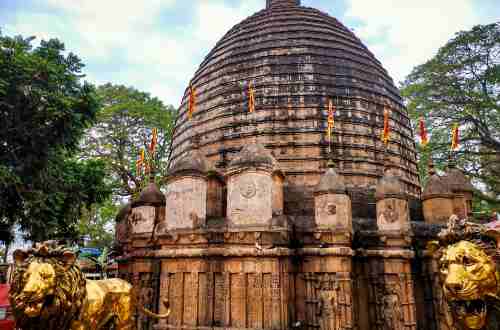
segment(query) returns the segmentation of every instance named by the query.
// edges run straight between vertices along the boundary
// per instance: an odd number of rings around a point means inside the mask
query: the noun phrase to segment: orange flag
[[[195,110],[196,97],[195,93],[195,89],[191,83],[189,89],[190,91],[188,107],[188,119],[191,119],[193,114]]]
[[[328,109],[328,119],[327,123],[328,123],[327,129],[328,139],[330,142],[333,131],[334,125],[334,114],[336,110],[335,105],[334,107],[333,103],[331,99],[329,100]]]
[[[154,154],[155,150],[156,150],[158,134],[157,128],[153,128],[152,132],[152,136],[151,141],[149,146],[149,150],[151,154]]]
[[[389,117],[389,110],[386,108],[384,108],[384,126],[381,138],[384,144],[387,145],[389,141],[390,137]]]
[[[452,130],[452,136],[451,149],[452,151],[456,151],[459,147],[459,128],[458,124],[454,124]]]
[[[248,109],[249,113],[253,113],[255,109],[255,92],[252,86],[252,84],[250,81],[248,88]]]
[[[142,168],[144,164],[145,158],[145,154],[144,149],[141,149],[141,151],[138,158],[136,162],[136,172],[137,176],[141,176],[142,172]]]
[[[421,145],[425,148],[427,145],[429,141],[427,131],[425,126],[425,122],[423,117],[420,117],[419,122],[420,129],[420,133]]]

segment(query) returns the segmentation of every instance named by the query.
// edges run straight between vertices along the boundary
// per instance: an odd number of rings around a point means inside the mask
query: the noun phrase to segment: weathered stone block
[[[273,198],[272,193],[273,182],[271,177],[268,173],[258,172],[247,172],[230,177],[228,185],[228,198],[227,202],[228,206],[228,217],[231,225],[238,226],[253,226],[266,225],[272,217],[272,204]]]
[[[207,181],[199,177],[184,177],[171,181],[168,186],[166,196],[166,229],[187,229],[198,228],[204,226],[206,222],[207,198]]]

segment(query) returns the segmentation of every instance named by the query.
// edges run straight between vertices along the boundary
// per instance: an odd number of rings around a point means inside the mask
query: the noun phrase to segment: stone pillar
[[[204,227],[206,223],[207,205],[207,167],[205,158],[196,148],[190,152],[173,166],[167,179],[166,208],[166,230],[185,229],[192,229]]]
[[[237,158],[232,161],[226,174],[227,188],[227,216],[230,227],[245,227],[266,226],[270,224],[273,216],[273,201],[275,206],[278,202],[274,200],[273,193],[275,186],[272,176],[275,170],[276,159],[260,144],[252,144],[243,148]]]
[[[453,196],[447,180],[436,173],[431,164],[429,172],[430,176],[424,190],[422,195],[423,205],[423,210],[425,222],[436,224],[445,224],[454,212],[454,207]]]
[[[446,183],[450,189],[453,196],[453,214],[457,215],[460,218],[466,218],[472,215],[472,203],[474,188],[469,180],[460,169],[456,168],[455,163],[450,163],[450,164],[445,174],[444,179]]]
[[[399,178],[388,167],[384,176],[379,182],[376,189],[377,209],[377,223],[380,240],[385,244],[382,250],[370,252],[382,258],[383,266],[383,273],[380,277],[381,279],[376,288],[379,323],[382,329],[409,330],[416,330],[416,311],[410,260],[415,256],[410,246],[411,240],[409,212],[407,197]]]
[[[314,190],[315,206],[315,221],[316,225],[310,232],[311,237],[305,236],[304,241],[305,247],[299,251],[303,258],[296,286],[296,295],[305,301],[304,307],[297,306],[298,311],[302,310],[303,320],[298,320],[304,323],[304,329],[337,330],[354,328],[352,264],[353,251],[351,247],[352,239],[352,229],[351,202],[346,190],[343,180],[333,169],[333,163],[329,167]]]
[[[342,178],[338,176],[333,167],[330,167],[320,180],[320,182],[314,191],[315,207],[315,216],[316,226],[320,229],[334,229],[336,233],[340,231],[352,234],[352,214],[351,201],[346,189]]]
[[[140,194],[138,199],[132,202],[129,220],[132,235],[150,235],[157,226],[164,221],[164,213],[162,209],[165,207],[165,197],[154,182],[150,182]]]

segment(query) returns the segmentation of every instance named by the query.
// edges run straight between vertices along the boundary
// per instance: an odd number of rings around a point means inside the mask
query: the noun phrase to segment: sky
[[[255,12],[265,7],[265,0],[0,0],[0,30],[6,35],[37,36],[37,40],[57,38],[64,42],[67,50],[76,53],[86,65],[84,72],[88,81],[97,84],[111,83],[132,86],[177,107],[189,81],[204,57],[221,37],[234,25]],[[500,6],[497,0],[302,0],[302,5],[317,8],[337,18],[360,38],[382,63],[397,83],[410,73],[413,67],[431,58],[456,32],[469,29],[476,24],[487,24],[500,20]]]

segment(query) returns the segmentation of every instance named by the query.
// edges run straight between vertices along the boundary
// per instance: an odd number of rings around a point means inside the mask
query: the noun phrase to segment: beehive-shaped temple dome
[[[199,136],[199,148],[209,163],[223,172],[244,146],[250,143],[260,143],[272,153],[286,177],[284,196],[286,214],[313,213],[313,191],[325,170],[328,158],[334,160],[347,188],[352,192],[353,204],[358,202],[367,205],[365,192],[374,190],[378,179],[383,175],[384,147],[379,137],[383,126],[383,111],[386,106],[390,111],[391,140],[387,152],[400,171],[405,192],[417,198],[420,194],[413,137],[408,116],[397,88],[381,64],[353,33],[336,19],[318,10],[301,6],[300,0],[267,0],[266,7],[233,27],[214,47],[201,64],[191,81],[196,93],[196,107],[192,119],[188,120],[189,87],[185,92],[173,136],[171,167],[192,148],[192,136]],[[326,136],[328,99],[333,99],[337,107],[332,151],[330,154]],[[250,83],[255,93],[255,112],[248,112],[248,87]]]

